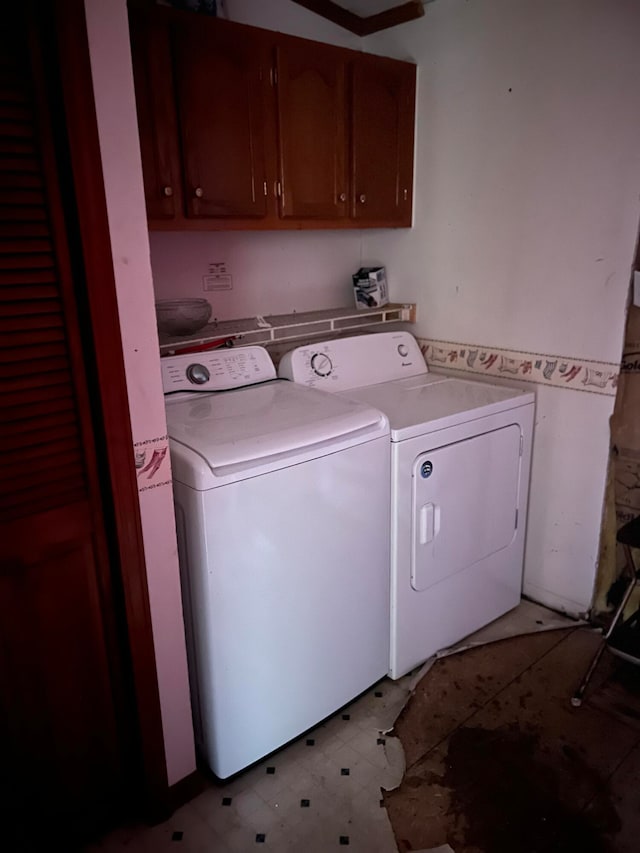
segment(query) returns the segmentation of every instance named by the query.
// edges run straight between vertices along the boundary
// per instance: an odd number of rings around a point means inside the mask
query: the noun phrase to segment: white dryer
[[[273,364],[263,347],[250,347],[162,359],[162,366],[174,486],[180,562],[196,739],[200,751],[217,777],[226,778],[268,754],[328,716],[385,675],[388,669],[390,448],[388,419],[370,406],[277,380]]]
[[[397,679],[439,650],[453,644],[516,606],[520,601],[534,411],[533,393],[430,373],[415,338],[407,332],[389,332],[332,340],[298,348],[282,357],[278,375],[313,388],[337,392],[382,410],[389,418],[391,425],[392,467],[390,676]]]

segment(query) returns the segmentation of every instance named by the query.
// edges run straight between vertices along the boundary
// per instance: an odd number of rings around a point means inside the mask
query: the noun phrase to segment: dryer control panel
[[[205,391],[210,392],[234,389],[263,382],[277,378],[274,365],[265,348],[258,346],[235,348],[166,357],[161,360],[163,388],[165,394],[177,391]]]
[[[415,338],[409,332],[384,332],[319,342],[299,347],[283,356],[279,366],[278,374],[281,378],[329,391],[342,391],[374,384],[426,374],[428,370],[424,357]]]

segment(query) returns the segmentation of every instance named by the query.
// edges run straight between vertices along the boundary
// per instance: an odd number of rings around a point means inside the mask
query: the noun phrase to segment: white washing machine
[[[390,676],[400,678],[437,651],[453,644],[516,606],[520,601],[534,411],[533,393],[430,373],[415,338],[407,332],[389,332],[328,341],[298,348],[282,357],[278,375],[312,388],[334,391],[378,408],[388,416],[391,424],[392,467]]]
[[[162,359],[162,368],[174,484],[180,562],[196,740],[200,751],[217,777],[226,778],[268,754],[328,716],[385,675],[388,669],[390,448],[388,418],[368,405],[277,380],[273,364],[263,347],[249,347]]]

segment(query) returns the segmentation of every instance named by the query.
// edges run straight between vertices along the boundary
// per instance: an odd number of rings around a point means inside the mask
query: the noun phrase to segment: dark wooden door
[[[236,24],[194,15],[184,15],[181,19],[176,16],[174,33],[176,87],[183,161],[186,214],[191,217],[264,217],[267,211],[267,190],[265,169],[264,110],[270,60],[268,45],[263,38]]]
[[[169,10],[158,8],[149,10],[133,9],[130,13],[130,29],[138,122],[143,170],[145,196],[148,218],[152,220],[172,220],[182,208],[182,194],[178,140],[170,49]]]
[[[283,40],[277,49],[277,83],[280,191],[280,215],[285,218],[343,219],[348,213],[346,90],[346,52],[334,47],[293,38]]]
[[[5,12],[0,30],[0,519],[0,796],[3,840],[9,849],[21,849],[39,835],[55,849],[73,849],[77,839],[113,822],[140,782],[140,757],[130,708],[122,606],[113,557],[113,509],[104,463],[107,455],[94,429],[99,408],[92,365],[91,336],[84,307],[87,289],[78,253],[80,227],[74,206],[63,139],[57,129],[63,125],[61,93],[53,80],[58,67],[45,48],[53,39],[53,4],[39,4],[37,17],[30,4],[17,4]]]
[[[375,56],[363,54],[353,62],[352,91],[352,136],[351,215],[359,221],[393,225],[411,225],[414,133],[415,88],[415,65]]]

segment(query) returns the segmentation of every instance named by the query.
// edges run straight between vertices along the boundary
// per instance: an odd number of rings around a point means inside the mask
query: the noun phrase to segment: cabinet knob
[[[345,202],[346,200],[346,193],[342,192],[344,193],[340,193],[339,197],[339,201],[341,202]]]
[[[204,190],[200,187],[196,187],[194,191],[194,195],[198,198],[202,198],[204,194]]]
[[[366,195],[364,194],[360,194],[358,198],[359,202],[363,205],[366,201]]]
[[[173,193],[173,188],[170,186],[164,186],[162,191],[164,196],[167,197],[172,197]]]

